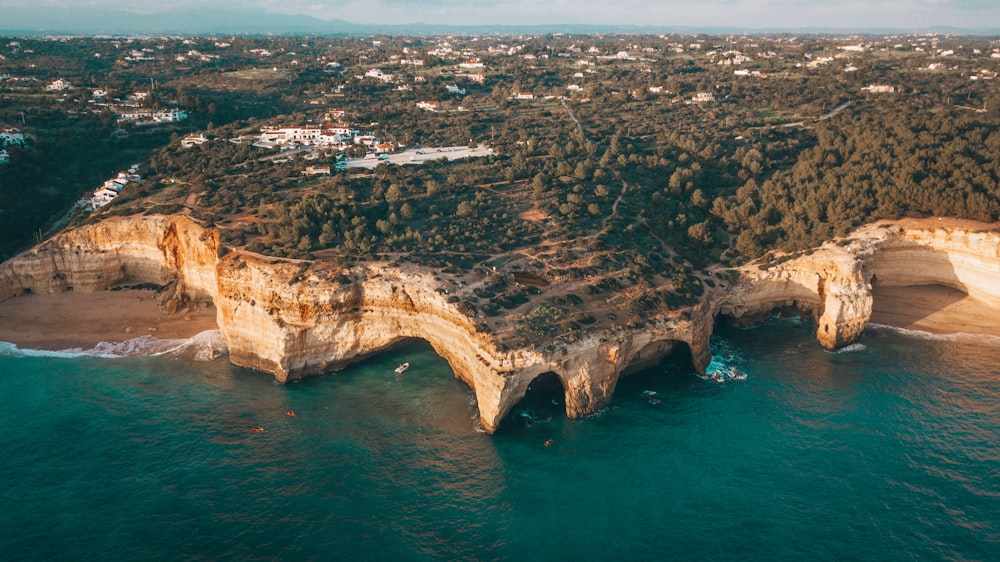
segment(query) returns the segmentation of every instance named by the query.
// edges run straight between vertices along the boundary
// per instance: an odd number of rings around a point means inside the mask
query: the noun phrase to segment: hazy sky
[[[1000,27],[1000,0],[174,0],[0,0],[0,8],[9,6],[96,7],[151,12],[191,6],[223,8],[254,7],[277,13],[305,14],[324,19],[337,18],[357,23],[380,23],[393,24],[418,22],[479,25],[486,24],[577,23],[657,25],[733,26],[747,28],[766,28],[812,26],[841,28],[888,27],[909,28],[942,25],[972,28]]]

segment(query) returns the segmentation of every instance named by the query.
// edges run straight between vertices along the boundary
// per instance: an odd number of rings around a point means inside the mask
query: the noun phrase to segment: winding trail
[[[825,120],[831,118],[835,116],[844,109],[854,103],[854,100],[849,100],[839,105],[829,112],[821,116],[817,119],[818,121]]]
[[[601,231],[591,236],[596,236],[603,233],[607,230],[609,221],[618,216],[618,207],[626,192],[628,185],[623,179],[622,182],[622,188],[620,193],[614,202],[613,202],[611,214],[602,219],[602,224]]]

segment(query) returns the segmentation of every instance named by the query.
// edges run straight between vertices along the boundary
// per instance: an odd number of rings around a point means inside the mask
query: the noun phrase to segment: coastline
[[[188,339],[204,331],[218,329],[215,306],[204,306],[171,314],[159,309],[155,291],[127,289],[92,293],[69,292],[51,295],[25,295],[0,301],[0,341],[12,343],[21,348],[55,351],[76,348],[91,348],[102,342],[119,342],[147,335],[160,339]],[[872,292],[874,298],[871,323],[943,335],[960,333],[979,334],[1000,337],[1000,313],[957,290],[939,286],[905,287],[875,287]]]
[[[424,339],[448,362],[455,376],[475,391],[482,429],[491,434],[539,376],[554,372],[564,389],[566,415],[576,420],[610,404],[619,377],[627,371],[659,361],[682,343],[689,347],[692,369],[703,374],[712,359],[710,340],[716,317],[762,321],[772,310],[790,306],[808,311],[816,321],[815,336],[820,346],[830,351],[852,344],[871,322],[962,337],[975,324],[985,333],[1000,332],[1000,328],[976,315],[1000,310],[1000,298],[995,281],[1000,271],[996,253],[1000,228],[988,225],[956,230],[940,226],[948,221],[922,221],[907,229],[889,221],[861,227],[848,239],[831,241],[809,253],[771,264],[746,265],[735,279],[727,273],[697,304],[679,311],[607,316],[611,323],[587,329],[582,323],[566,332],[546,331],[546,325],[609,300],[607,294],[587,300],[563,298],[581,287],[554,276],[535,302],[493,327],[482,319],[491,272],[472,272],[460,280],[441,276],[432,268],[366,261],[347,269],[220,249],[217,233],[184,216],[116,217],[68,231],[4,263],[0,270],[0,298],[14,300],[0,308],[0,334],[15,345],[59,351],[114,348],[124,343],[124,352],[153,340],[172,342],[218,328],[231,364],[271,374],[279,384],[326,374],[378,353],[405,338]],[[872,287],[917,287],[913,301],[931,308],[911,319],[871,317],[873,306],[894,315],[915,311],[908,299],[872,297]],[[125,282],[172,288],[170,294],[107,292]],[[962,292],[929,299],[924,292],[926,285],[963,288]],[[174,311],[172,303],[194,303],[188,313],[166,314],[157,307],[167,299],[166,311]],[[952,305],[968,297],[979,301],[958,311]],[[548,313],[545,302],[560,302],[565,306]],[[168,330],[170,320],[181,323],[178,332]],[[516,275],[520,270],[512,266],[503,274]],[[509,319],[513,328],[497,332]]]
[[[0,341],[12,343],[20,348],[56,351],[77,348],[89,349],[102,342],[119,342],[148,335],[160,339],[188,339],[204,331],[218,329],[215,306],[204,306],[169,314],[159,309],[155,291],[126,289],[91,293],[69,292],[50,295],[29,294],[0,301]]]
[[[872,289],[873,301],[872,313],[869,322],[939,335],[964,333],[1000,337],[1000,312],[958,290],[940,286],[911,286],[907,287],[876,287]]]

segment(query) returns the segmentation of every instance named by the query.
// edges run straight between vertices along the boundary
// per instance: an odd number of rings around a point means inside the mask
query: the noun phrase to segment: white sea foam
[[[743,380],[748,377],[744,372],[739,370],[736,366],[745,363],[743,356],[727,340],[713,335],[711,340],[712,352],[712,359],[707,367],[704,375],[697,375],[704,380],[711,380],[721,383],[730,380]]]
[[[0,342],[0,356],[17,357],[47,357],[70,358],[87,357],[116,358],[140,356],[172,356],[183,357],[196,361],[208,361],[227,353],[224,338],[219,330],[211,330],[200,333],[190,339],[160,339],[147,335],[119,342],[101,342],[90,348],[71,348],[57,351],[28,349],[22,349],[13,343]]]
[[[220,330],[209,330],[200,333],[187,340],[163,340],[171,342],[177,342],[175,346],[163,350],[153,355],[161,355],[184,356],[197,361],[210,361],[228,352],[224,338]]]
[[[985,334],[977,334],[962,332],[947,334],[938,334],[922,331],[875,323],[867,323],[867,328],[879,331],[892,331],[910,337],[930,340],[985,344],[995,346],[1000,346],[1000,336]]]
[[[855,343],[831,352],[836,354],[843,353],[848,353],[853,352],[862,351],[866,349],[865,345],[861,343]]]
[[[22,349],[15,344],[7,342],[0,342],[0,356],[7,357],[45,357],[68,358],[73,358],[87,355],[79,351],[69,350],[58,351],[48,350]]]

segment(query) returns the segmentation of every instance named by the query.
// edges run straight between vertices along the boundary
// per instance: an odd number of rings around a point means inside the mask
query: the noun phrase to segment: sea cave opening
[[[537,424],[546,423],[557,417],[565,416],[565,389],[561,379],[555,372],[550,371],[538,375],[528,386],[522,399],[513,406],[500,424],[501,430],[514,431],[528,428]]]
[[[813,325],[819,313],[816,309],[818,303],[803,302],[796,300],[790,301],[780,302],[769,308],[763,308],[756,312],[737,317],[726,314],[718,314],[715,319],[715,330],[712,335],[717,335],[720,329],[735,328],[745,328],[764,324],[773,319],[800,324]]]
[[[639,401],[654,405],[660,404],[664,397],[695,380],[696,374],[693,364],[693,355],[688,343],[679,340],[670,342],[671,346],[666,352],[652,356],[647,360],[634,361],[622,374],[615,387],[615,402],[632,402]]]

